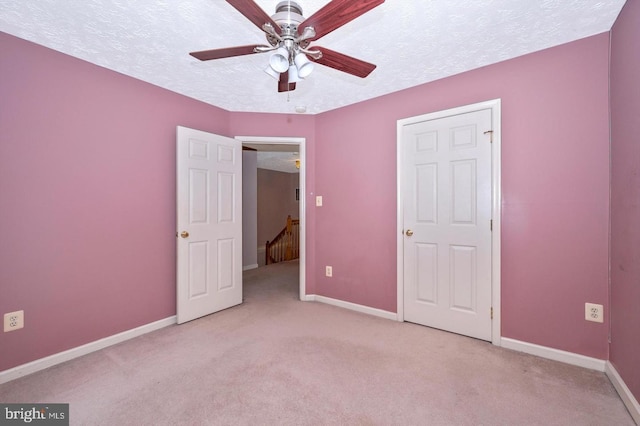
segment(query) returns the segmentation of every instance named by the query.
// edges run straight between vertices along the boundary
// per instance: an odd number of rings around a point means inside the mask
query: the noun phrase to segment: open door
[[[177,319],[179,324],[240,304],[242,300],[242,160],[241,141],[179,126],[177,132]]]

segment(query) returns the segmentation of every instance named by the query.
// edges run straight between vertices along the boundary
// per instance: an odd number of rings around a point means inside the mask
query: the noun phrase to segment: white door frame
[[[501,342],[501,297],[500,293],[501,283],[501,178],[501,99],[495,99],[489,101],[468,105],[409,118],[397,120],[397,275],[397,321],[404,321],[404,308],[403,304],[404,296],[404,231],[403,226],[404,208],[403,173],[404,167],[402,145],[402,131],[404,126],[427,120],[431,120],[487,109],[492,109],[492,219],[493,227],[491,247],[492,253],[492,263],[491,267],[492,305],[493,318],[492,325],[492,344],[500,346]]]
[[[299,255],[299,297],[302,302],[308,300],[306,296],[306,285],[305,280],[306,268],[305,264],[306,256],[306,229],[307,223],[305,214],[306,174],[306,151],[305,146],[306,142],[306,138],[298,137],[268,137],[246,136],[236,136],[235,139],[241,140],[243,143],[267,145],[297,145],[300,157],[299,182],[299,218],[301,222],[299,233],[300,242]]]

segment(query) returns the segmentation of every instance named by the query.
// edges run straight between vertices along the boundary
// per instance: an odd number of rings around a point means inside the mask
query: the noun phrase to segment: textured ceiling
[[[295,167],[295,160],[300,158],[298,152],[282,152],[260,151],[257,154],[257,167],[259,168],[266,169],[288,173],[299,173],[299,170]]]
[[[231,111],[292,113],[301,105],[311,114],[323,112],[497,62],[610,30],[625,1],[621,0],[388,0],[380,6],[313,43],[377,64],[378,68],[365,80],[320,65],[290,93],[277,93],[277,83],[263,71],[268,62],[269,53],[202,62],[190,57],[187,52],[266,42],[263,33],[224,0],[92,0],[74,1],[52,0],[0,0],[0,30],[156,85]],[[306,18],[326,4],[329,0],[299,0]],[[270,16],[279,0],[255,0]]]
[[[245,142],[242,146],[257,151],[257,168],[266,169],[288,173],[299,173],[299,169],[296,167],[295,162],[300,159],[300,155],[297,150],[299,146],[288,144],[254,144]]]

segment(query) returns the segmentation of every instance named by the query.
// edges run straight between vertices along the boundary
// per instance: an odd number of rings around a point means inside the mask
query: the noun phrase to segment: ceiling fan
[[[273,51],[266,72],[278,80],[278,91],[282,92],[295,90],[296,82],[312,73],[314,62],[350,74],[363,78],[369,75],[376,67],[375,65],[326,48],[317,46],[309,47],[310,43],[324,36],[383,3],[386,0],[333,0],[308,18],[303,17],[301,7],[294,1],[283,1],[277,4],[275,15],[269,16],[252,0],[225,0],[254,24],[265,32],[268,45],[249,45],[193,52],[189,54],[202,61]]]

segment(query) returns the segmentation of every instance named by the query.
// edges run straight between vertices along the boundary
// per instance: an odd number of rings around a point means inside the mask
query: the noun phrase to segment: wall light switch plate
[[[323,201],[322,196],[316,196],[316,206],[320,207],[321,206],[323,205]]]

